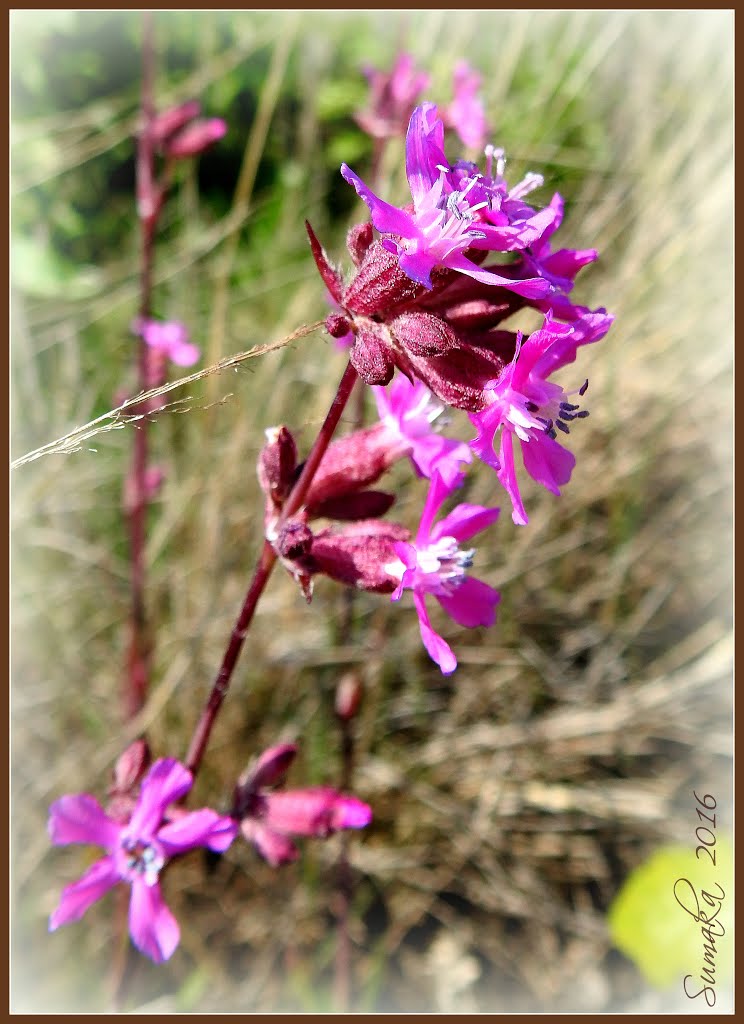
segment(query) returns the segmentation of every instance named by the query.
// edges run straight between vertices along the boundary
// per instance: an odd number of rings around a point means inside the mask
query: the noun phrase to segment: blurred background
[[[344,160],[365,178],[373,145],[352,119],[368,96],[362,64],[389,70],[402,49],[433,77],[427,99],[450,101],[454,63],[464,56],[479,72],[494,143],[507,151],[510,183],[530,169],[545,175],[538,203],[560,190],[568,207],[557,245],[600,250],[600,261],[579,275],[576,300],[617,314],[607,339],[581,352],[567,387],[588,377],[590,418],[570,435],[578,466],[560,501],[528,481],[529,528],[517,529],[505,511],[477,552],[476,573],[503,592],[496,628],[471,632],[436,618],[461,664],[445,678],[423,651],[414,610],[365,594],[354,603],[353,644],[341,635],[343,600],[322,581],[309,608],[288,577],[276,574],[264,596],[190,805],[226,807],[235,776],[267,745],[296,739],[302,747],[288,784],[337,783],[342,768],[333,694],[344,671],[359,673],[365,697],[355,725],[354,793],[374,806],[374,824],[350,841],[353,1009],[376,1011],[700,1010],[681,988],[703,959],[699,929],[671,898],[673,883],[695,858],[695,792],[716,795],[720,882],[726,890],[731,800],[733,16],[731,12],[290,12],[156,13],[157,107],[198,98],[206,115],[226,119],[229,133],[201,158],[180,164],[156,248],[154,313],[187,322],[205,366],[324,317],[328,309],[302,226],[307,217],[332,258],[348,269],[344,232],[367,211],[337,171]],[[95,858],[90,847],[51,848],[46,832],[47,806],[64,792],[105,793],[114,761],[133,732],[122,724],[121,695],[129,606],[128,555],[120,495],[131,452],[132,427],[101,433],[72,454],[46,456],[12,471],[12,986],[15,1011],[93,1011],[112,1008],[112,964],[120,944],[113,894],[92,907],[83,922],[46,934],[60,891]],[[12,228],[11,449],[16,458],[105,412],[135,383],[132,321],[138,302],[139,242],[133,195],[141,63],[141,16],[136,13],[16,12],[12,17]],[[183,756],[244,594],[260,542],[262,505],[254,470],[265,427],[286,422],[307,452],[345,365],[332,340],[320,332],[171,394],[178,402],[149,427],[153,457],[168,473],[148,521],[148,608],[156,639],[152,689],[140,721],[157,756]],[[116,1006],[149,1011],[314,1011],[334,1009],[339,839],[304,842],[301,861],[275,872],[243,843],[212,863],[195,851],[165,879],[166,898],[181,924],[182,942],[172,960],[158,967],[134,953]],[[415,526],[426,488],[400,465],[396,519]],[[403,145],[393,141],[385,154],[380,195],[404,202]],[[507,505],[491,473],[480,465],[468,477],[466,501]],[[718,1008],[727,999],[728,932],[718,950]],[[472,428],[457,414],[451,429],[467,440]]]

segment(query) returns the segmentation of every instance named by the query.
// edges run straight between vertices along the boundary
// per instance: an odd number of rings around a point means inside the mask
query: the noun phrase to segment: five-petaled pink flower
[[[471,454],[467,444],[443,436],[435,432],[434,425],[445,410],[444,404],[438,401],[421,381],[410,382],[403,374],[398,374],[388,387],[372,386],[380,420],[390,432],[408,447],[408,453],[419,475],[430,478],[436,469],[450,490],[461,485],[464,477],[463,466],[471,462]]]
[[[159,882],[160,873],[169,859],[198,846],[205,846],[217,852],[226,851],[238,831],[233,820],[207,808],[191,812],[173,810],[170,821],[166,815],[167,806],[180,799],[192,788],[192,774],[178,761],[169,758],[156,761],[143,779],[138,800],[127,823],[112,819],[93,796],[84,793],[64,796],[51,806],[48,828],[53,844],[89,843],[105,848],[106,856],[95,862],[81,878],[64,888],[58,908],[50,916],[49,931],[81,918],[88,908],[119,881],[130,883],[129,929],[134,946],[157,963],[167,960],[176,949],[180,936],[179,925],[163,900]]]
[[[513,278],[482,268],[464,253],[471,248],[507,250],[502,244],[503,224],[509,221],[509,216],[491,214],[489,208],[502,200],[495,188],[484,189],[481,176],[471,171],[472,165],[468,165],[468,184],[460,190],[453,180],[454,169],[448,164],[443,150],[444,126],[433,103],[425,103],[415,109],[411,117],[406,138],[406,171],[414,208],[399,209],[378,198],[345,163],[341,168],[342,174],[369,207],[373,224],[385,237],[382,243],[387,250],[398,255],[400,267],[410,278],[428,289],[432,288],[431,273],[436,268],[448,268],[486,284],[503,287],[529,298],[541,298],[550,292],[550,283],[540,278]],[[524,204],[519,203],[517,213],[522,218]],[[489,209],[488,221],[479,213]],[[495,216],[498,227],[491,226]]]
[[[614,319],[603,310],[586,312],[571,325],[560,323],[547,314],[543,326],[523,341],[519,333],[515,356],[498,378],[487,385],[488,406],[481,412],[469,415],[479,432],[470,445],[479,458],[496,470],[498,478],[509,494],[513,507],[512,518],[517,525],[526,525],[528,521],[517,481],[513,445],[513,435],[520,441],[525,467],[530,476],[557,496],[561,487],[569,481],[575,462],[575,456],[556,441],[557,430],[569,434],[569,422],[589,416],[571,398],[585,393],[588,381],[574,391],[566,391],[559,385],[547,379],[554,371],[574,360],[578,346],[599,340],[607,333]],[[495,439],[501,428],[500,454],[495,453]]]
[[[282,791],[271,791],[267,788],[282,782],[298,748],[292,744],[280,744],[266,750],[238,782],[234,794],[233,815],[239,822],[242,834],[271,866],[277,866],[295,860],[300,855],[290,836],[311,836],[324,838],[341,829],[366,827],[373,817],[371,807],[352,796],[342,794],[329,787],[319,786]]]
[[[138,332],[149,347],[170,359],[174,364],[186,367],[195,364],[200,357],[200,349],[195,345],[190,343],[187,327],[181,321],[157,321],[149,319],[139,324]]]
[[[498,516],[500,509],[462,503],[437,523],[433,521],[442,503],[451,491],[438,472],[433,475],[414,544],[398,540],[393,544],[398,560],[385,566],[387,573],[400,582],[391,599],[399,601],[405,589],[412,589],[424,647],[445,675],[453,672],[458,663],[448,643],[431,628],[425,603],[426,594],[433,595],[451,618],[461,625],[469,628],[494,625],[495,608],[500,599],[499,593],[489,585],[466,574],[472,563],[473,550],[462,550],[459,545],[492,524]]]

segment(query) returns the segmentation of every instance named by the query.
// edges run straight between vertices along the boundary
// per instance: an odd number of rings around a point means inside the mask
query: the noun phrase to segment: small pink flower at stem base
[[[462,550],[459,545],[484,529],[496,520],[500,509],[462,503],[435,525],[432,520],[451,490],[436,470],[433,475],[417,535],[413,543],[395,542],[396,559],[384,567],[399,582],[391,600],[398,601],[406,588],[412,590],[424,646],[444,674],[452,673],[457,665],[456,657],[447,643],[432,629],[425,603],[426,594],[434,596],[450,617],[467,628],[493,625],[500,596],[496,589],[466,574],[472,563],[473,550]]]
[[[236,822],[209,809],[181,813],[170,821],[167,816],[167,806],[186,795],[194,782],[191,773],[177,761],[169,758],[156,761],[143,779],[138,798],[127,821],[122,822],[109,816],[94,797],[86,793],[64,796],[51,806],[48,828],[51,840],[55,845],[90,843],[104,848],[107,855],[95,862],[81,878],[64,889],[59,905],[49,919],[49,931],[81,918],[90,906],[118,882],[128,882],[131,887],[129,918],[130,935],[136,947],[156,963],[169,959],[178,945],[180,934],[177,922],[162,900],[159,877],[168,860],[200,845],[217,852],[225,852],[237,833]]]
[[[195,364],[200,357],[200,351],[198,347],[190,343],[187,327],[181,321],[157,321],[149,319],[137,324],[137,330],[147,345],[157,352],[165,356],[177,365],[186,367]]]
[[[253,768],[243,775],[236,786],[233,804],[233,815],[240,823],[240,829],[245,839],[252,844],[269,864],[275,867],[296,860],[300,853],[290,837],[303,836],[325,838],[342,829],[367,827],[372,817],[371,808],[353,796],[342,794],[329,787],[320,786],[284,791],[269,791],[267,787],[281,783],[298,749],[292,744],[281,744],[263,753]]]

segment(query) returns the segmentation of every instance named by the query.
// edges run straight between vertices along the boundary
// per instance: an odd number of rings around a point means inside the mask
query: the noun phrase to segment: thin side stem
[[[267,583],[277,559],[276,554],[268,541],[264,541],[244,602],[233,629],[219,670],[191,740],[185,763],[195,777],[202,761],[213,726],[229,687],[232,675],[261,595]],[[302,472],[284,506],[281,521],[285,521],[300,509],[304,502],[315,474],[335,431],[357,378],[356,370],[349,362],[342,377],[336,394],[305,464]]]
[[[144,596],[146,572],[145,560],[146,520],[147,505],[146,480],[148,454],[147,417],[140,421],[135,432],[132,464],[130,477],[131,485],[127,512],[130,542],[131,582],[131,611],[126,686],[124,701],[126,719],[132,719],[144,706],[149,680],[151,649],[148,635]],[[155,114],[154,95],[155,55],[152,11],[143,13],[141,124],[137,144],[137,203],[141,232],[141,252],[139,318],[143,320],[149,317],[151,308],[155,231],[161,202],[154,175],[154,151],[151,128]],[[137,364],[139,392],[145,392],[148,387],[148,345],[139,338]]]

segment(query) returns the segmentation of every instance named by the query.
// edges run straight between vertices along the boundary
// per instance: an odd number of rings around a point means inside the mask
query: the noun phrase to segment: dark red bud
[[[355,672],[351,671],[342,676],[337,686],[335,697],[335,713],[341,720],[348,721],[354,718],[359,708],[363,694],[363,684],[359,675]]]
[[[262,788],[276,785],[282,781],[297,753],[297,747],[293,744],[279,744],[264,751],[252,765],[240,776],[235,787],[232,812],[233,816],[239,818],[253,810],[258,792]]]
[[[397,560],[394,542],[409,540],[410,532],[398,524],[375,520],[367,520],[336,531],[329,530],[317,534],[313,542],[311,558],[314,571],[325,574],[338,582],[371,592],[390,593],[396,589],[397,582],[385,569],[386,565]]]
[[[411,279],[400,267],[397,256],[386,249],[379,241],[374,241],[368,250],[356,274],[344,292],[341,305],[350,311],[364,315],[371,315],[389,312],[403,303],[407,303],[425,293],[426,288]]]
[[[447,405],[473,412],[481,411],[488,402],[484,389],[489,382],[497,378],[504,366],[503,361],[494,355],[465,347],[452,350],[441,356],[421,357],[408,353],[408,360],[416,376],[423,381],[436,396]]]
[[[290,520],[280,526],[277,538],[274,544],[275,549],[282,558],[292,560],[300,558],[309,552],[313,542],[313,533],[306,524],[298,520]]]
[[[373,226],[371,222],[366,222],[352,226],[347,235],[347,247],[355,266],[359,267],[373,242]]]
[[[349,354],[350,361],[362,379],[370,385],[386,385],[391,381],[395,370],[395,362],[389,346],[383,334],[384,327],[369,321],[357,324],[356,340]]]
[[[141,738],[136,740],[127,747],[117,760],[113,772],[114,783],[109,792],[121,794],[127,793],[136,786],[149,768],[151,761],[151,755],[147,741]]]
[[[333,498],[327,500],[307,509],[309,515],[313,517],[323,517],[343,521],[352,521],[382,516],[391,508],[395,501],[395,495],[386,492],[371,490],[367,490],[345,496]]]
[[[263,491],[276,506],[280,506],[288,495],[293,485],[297,463],[297,448],[291,432],[284,426],[266,429],[267,442],[260,454],[257,469],[259,482]]]
[[[325,325],[327,331],[333,338],[342,338],[352,330],[352,326],[349,320],[342,315],[333,313],[326,318]]]
[[[310,242],[312,254],[321,277],[334,300],[340,302],[343,285],[341,277],[329,261],[327,256],[308,221],[304,222]]]
[[[403,440],[396,442],[384,425],[378,423],[371,427],[356,431],[333,442],[326,451],[312,484],[306,502],[307,511],[312,515],[320,504],[349,495],[373,484],[394,462],[408,454],[409,447]]]
[[[390,330],[396,341],[414,355],[423,356],[441,355],[449,350],[458,346],[458,339],[454,332],[440,317],[424,312],[406,312],[395,318],[390,324]]]

